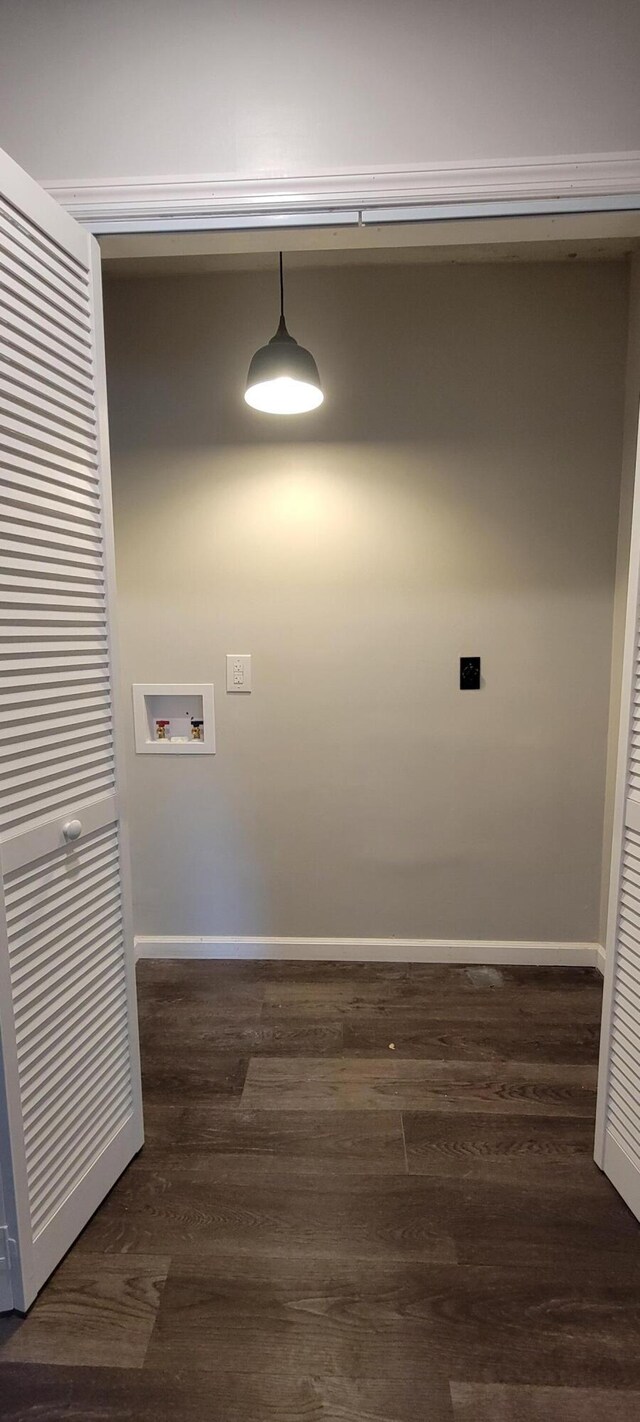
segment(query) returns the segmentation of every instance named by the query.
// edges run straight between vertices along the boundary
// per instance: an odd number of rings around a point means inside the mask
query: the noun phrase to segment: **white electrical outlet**
[[[251,654],[226,654],[226,686],[227,692],[236,693],[246,693],[251,691]]]

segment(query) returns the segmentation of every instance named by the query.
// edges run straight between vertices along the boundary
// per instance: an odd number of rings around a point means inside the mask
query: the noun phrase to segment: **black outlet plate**
[[[481,688],[481,658],[478,656],[462,656],[460,659],[460,690],[477,690]]]

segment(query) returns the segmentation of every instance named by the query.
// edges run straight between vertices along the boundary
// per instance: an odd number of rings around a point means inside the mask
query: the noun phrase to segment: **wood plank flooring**
[[[630,1422],[640,1417],[640,1228],[591,1160],[601,982],[592,970],[504,969],[349,964],[144,962],[138,966],[147,1142],[24,1319],[0,1319],[0,1419],[17,1422],[339,1422]]]

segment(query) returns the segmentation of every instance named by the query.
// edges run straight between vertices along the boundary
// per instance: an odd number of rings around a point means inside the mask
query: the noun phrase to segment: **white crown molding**
[[[314,938],[225,936],[154,936],[140,935],[135,938],[135,958],[198,959],[254,959],[385,962],[418,962],[439,964],[526,965],[583,966],[598,967],[601,948],[596,942],[573,942],[453,940],[386,938]]]
[[[378,167],[365,171],[320,172],[306,176],[241,178],[230,176],[123,178],[106,181],[50,182],[43,184],[52,196],[79,221],[98,230],[106,223],[110,230],[133,230],[163,221],[208,222],[233,219],[248,225],[257,218],[276,224],[281,220],[375,221],[385,207],[434,207],[438,216],[448,204],[549,203],[580,202],[588,208],[588,198],[598,205],[612,199],[632,199],[640,194],[640,151],[532,159],[498,164],[439,164],[425,168],[403,167]]]

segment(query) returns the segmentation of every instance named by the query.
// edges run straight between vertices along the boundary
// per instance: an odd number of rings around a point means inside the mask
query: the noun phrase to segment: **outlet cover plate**
[[[251,669],[251,654],[226,654],[226,689],[228,693],[250,693],[252,688]]]

